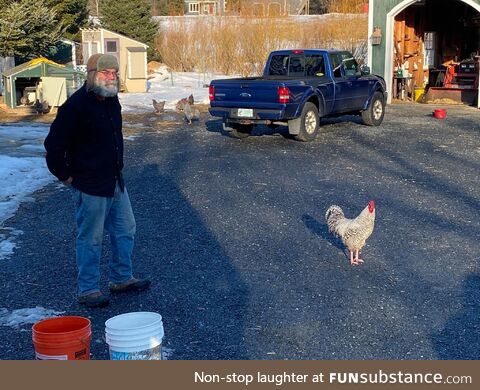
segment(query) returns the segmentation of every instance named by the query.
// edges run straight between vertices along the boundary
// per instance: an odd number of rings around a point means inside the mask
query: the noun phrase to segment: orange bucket
[[[91,323],[89,319],[77,316],[65,316],[46,319],[35,323],[32,328],[32,338],[35,349],[36,360],[90,360],[90,354]]]

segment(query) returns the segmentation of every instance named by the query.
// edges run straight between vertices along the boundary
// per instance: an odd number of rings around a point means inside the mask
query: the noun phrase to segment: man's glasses
[[[117,71],[113,71],[103,70],[104,71],[99,71],[96,73],[100,73],[104,76],[106,77],[110,77],[117,78],[118,77],[118,73]]]

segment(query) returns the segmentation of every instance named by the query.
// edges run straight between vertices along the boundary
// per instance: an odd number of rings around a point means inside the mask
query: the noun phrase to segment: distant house
[[[225,13],[225,9],[226,1],[224,0],[216,0],[218,1],[212,0],[207,1],[197,0],[185,0],[185,15],[221,15]]]
[[[310,0],[253,0],[242,3],[242,12],[250,12],[255,15],[262,16],[281,16],[294,15],[309,14]]]
[[[119,63],[119,70],[122,89],[127,92],[147,92],[147,51],[148,45],[115,32],[100,28],[87,28],[81,30],[82,36],[81,49],[77,64],[84,65],[77,67],[86,71],[86,64],[90,56],[97,53],[108,54],[114,55],[117,59]]]
[[[260,16],[279,16],[290,15],[309,14],[309,8],[310,0],[253,0],[249,1],[241,2],[242,12],[251,13]],[[221,15],[225,13],[227,1],[223,0],[215,1],[185,0],[185,15]]]

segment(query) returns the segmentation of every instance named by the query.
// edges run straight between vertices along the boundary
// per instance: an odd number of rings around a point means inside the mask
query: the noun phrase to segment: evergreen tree
[[[156,58],[156,51],[154,47],[154,43],[158,30],[158,25],[152,20],[150,10],[150,3],[146,0],[139,0],[135,1],[127,0],[106,0],[101,2],[101,21],[102,27],[121,34],[149,45],[148,54],[149,59]]]
[[[45,0],[48,7],[54,9],[57,13],[58,18],[65,32],[65,38],[79,41],[80,39],[79,29],[87,24],[88,20],[88,13],[87,0]]]
[[[37,0],[33,2],[30,0],[21,0],[19,1],[12,1],[0,14],[0,56],[16,56],[29,58],[33,57],[46,55],[55,44],[63,35],[63,27],[59,22],[57,16],[56,11],[47,7],[44,0]]]
[[[155,15],[184,15],[184,10],[185,4],[183,0],[151,0],[152,6],[152,12],[155,12]]]

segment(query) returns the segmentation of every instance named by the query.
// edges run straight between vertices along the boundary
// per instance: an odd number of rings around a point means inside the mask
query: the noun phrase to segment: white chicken
[[[366,241],[373,232],[375,219],[375,203],[372,199],[369,203],[356,218],[352,219],[346,218],[340,206],[333,205],[328,208],[325,215],[329,231],[339,237],[350,253],[350,261],[351,265],[358,265],[364,262],[363,260],[359,258],[359,253],[365,244]]]

